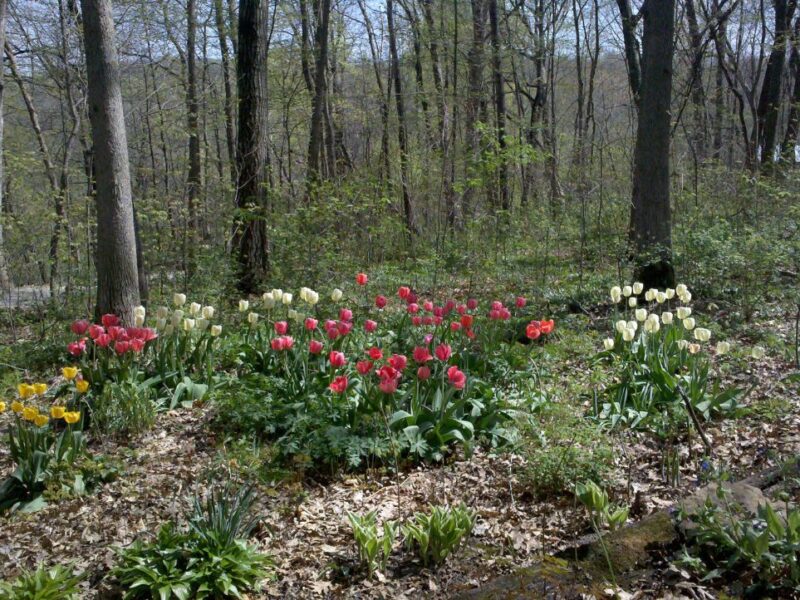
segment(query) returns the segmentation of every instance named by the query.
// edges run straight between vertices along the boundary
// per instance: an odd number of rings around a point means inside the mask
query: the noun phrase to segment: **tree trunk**
[[[214,6],[218,38],[220,46],[225,100],[224,101],[225,125],[226,139],[231,185],[236,186],[236,166],[234,123],[233,96],[232,90],[230,62],[228,46],[228,29],[225,25],[225,15],[223,11],[222,0],[215,0]]]
[[[639,46],[636,36],[636,20],[631,8],[630,0],[617,0],[618,7],[620,12],[626,63],[630,87],[636,107],[640,106],[640,90],[642,83],[642,69]]]
[[[671,100],[674,22],[674,0],[646,0],[643,8],[644,24],[641,86],[639,93],[640,106],[634,160],[631,224],[631,238],[637,253],[638,279],[644,283],[646,289],[652,287],[662,288],[674,286],[674,274],[671,252],[670,167],[669,157],[671,124],[670,119],[670,104]]]
[[[400,174],[403,203],[403,209],[406,231],[409,241],[415,231],[416,227],[409,189],[409,175],[407,133],[404,105],[398,55],[394,18],[393,0],[387,0],[386,4],[391,66],[395,95],[395,101],[398,120],[398,139],[400,154]]]
[[[786,161],[792,164],[796,161],[795,154],[795,146],[799,143],[798,134],[800,127],[800,15],[795,22],[793,39],[789,62],[790,68],[794,78],[793,88],[790,107],[785,135],[782,145],[782,160]]]
[[[238,30],[237,76],[238,118],[237,147],[237,164],[238,176],[236,198],[237,215],[235,221],[233,247],[238,263],[237,286],[244,293],[254,293],[265,279],[269,268],[269,253],[266,224],[267,208],[266,203],[267,121],[267,90],[266,65],[268,35],[267,0],[240,0]]]
[[[0,72],[0,292],[10,290],[10,284],[4,247],[3,225],[2,221],[4,193],[5,189],[3,150],[4,118],[3,114],[4,78]],[[5,32],[7,0],[0,0],[0,48],[4,48],[5,44]]]
[[[481,162],[481,145],[480,132],[478,126],[481,116],[481,106],[484,101],[483,77],[484,61],[484,45],[487,14],[486,0],[471,0],[472,12],[472,43],[468,55],[468,88],[465,106],[467,158],[465,162],[467,171],[466,176],[467,180],[474,179]],[[474,190],[468,182],[464,190],[462,204],[465,215],[474,214],[475,210]]]
[[[510,206],[508,183],[508,170],[506,150],[506,129],[505,88],[502,70],[502,61],[499,31],[498,4],[496,0],[489,0],[489,16],[492,50],[492,61],[496,123],[496,133],[498,157],[497,187],[498,207],[507,212]]]
[[[83,19],[88,88],[88,108],[92,129],[96,185],[97,241],[96,254],[97,284],[96,314],[116,313],[127,324],[133,325],[133,308],[139,304],[138,274],[127,144],[111,0],[81,0]]]
[[[332,0],[319,0],[319,7],[314,38],[315,70],[311,121],[310,125],[307,176],[310,192],[322,179],[323,153],[325,130],[325,122],[327,99],[327,82],[326,75],[328,59],[330,6]]]
[[[187,128],[189,136],[188,152],[189,156],[189,169],[187,183],[188,220],[186,241],[187,247],[186,255],[187,259],[186,272],[188,278],[192,277],[196,269],[196,251],[199,240],[199,224],[198,207],[202,186],[202,176],[199,121],[199,105],[197,93],[196,42],[197,19],[196,10],[196,0],[187,0],[187,46],[186,50],[187,76]]]
[[[705,110],[706,102],[703,84],[704,74],[703,68],[704,58],[704,49],[702,37],[695,8],[694,0],[685,0],[686,16],[690,35],[691,55],[691,68],[690,72],[691,92],[691,98],[693,113],[693,120],[691,141],[695,155],[700,163],[706,159],[706,125]]]

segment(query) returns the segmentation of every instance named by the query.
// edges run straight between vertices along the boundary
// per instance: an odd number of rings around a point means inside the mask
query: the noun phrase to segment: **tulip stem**
[[[676,389],[683,400],[693,423],[709,455],[713,454],[712,447],[702,427],[698,417],[690,400],[680,385],[681,384],[677,384]]]

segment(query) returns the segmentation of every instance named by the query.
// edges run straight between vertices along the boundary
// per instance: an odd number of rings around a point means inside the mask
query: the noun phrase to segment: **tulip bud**
[[[252,312],[250,312],[247,317],[248,322],[251,326],[257,324],[259,317],[258,313]]]
[[[678,307],[676,312],[679,319],[683,320],[690,316],[693,310],[689,307]]]
[[[633,330],[627,328],[623,331],[622,336],[624,341],[629,342],[633,341],[636,332]]]
[[[166,319],[169,317],[170,311],[169,313],[169,308],[165,306],[161,306],[157,308],[156,314],[157,318],[162,319]]]
[[[665,291],[665,295],[667,299],[671,299],[674,298],[675,294],[675,289],[671,288],[667,288]]]
[[[134,326],[137,327],[142,327],[144,323],[145,319],[144,315],[135,315],[134,320]]]
[[[615,325],[616,332],[623,333],[627,326],[627,322],[624,320],[618,320]]]
[[[238,306],[239,312],[246,312],[249,308],[249,301],[247,300],[242,299],[241,301],[240,299]]]
[[[607,351],[611,351],[614,347],[614,339],[612,338],[605,338],[603,342],[604,348]]]
[[[338,302],[343,297],[343,293],[340,289],[336,288],[332,291],[331,295],[331,299],[335,302]]]
[[[710,330],[703,328],[697,328],[694,332],[694,337],[699,341],[703,342],[707,342],[710,340],[711,334]]]
[[[666,325],[668,325],[672,324],[673,320],[673,313],[666,311],[661,314],[661,318],[662,322]]]
[[[639,282],[635,282],[633,285],[633,293],[636,295],[640,295],[643,290],[643,283]]]
[[[142,305],[135,307],[133,310],[134,317],[141,317],[142,320],[144,320],[146,313],[146,308]]]
[[[186,295],[181,293],[175,293],[173,296],[173,303],[176,307],[180,307],[184,305],[186,301]]]
[[[284,305],[289,305],[291,304],[293,299],[293,295],[290,293],[284,293],[281,300]]]
[[[195,320],[193,319],[188,318],[183,320],[183,330],[186,332],[190,332],[195,326]]]
[[[202,314],[203,318],[209,320],[213,318],[215,313],[215,308],[212,306],[204,306],[202,309]]]
[[[632,296],[628,298],[628,306],[632,308],[637,306],[637,298],[633,296]]]
[[[635,311],[635,316],[637,321],[642,322],[646,320],[648,313],[647,309],[642,308],[640,308]]]
[[[213,337],[217,337],[221,334],[222,330],[222,326],[220,325],[212,325],[210,331],[210,335]]]
[[[688,317],[682,321],[685,329],[689,331],[690,331],[695,328],[696,322],[695,324],[695,319],[692,317]]]
[[[727,354],[730,350],[730,343],[726,341],[719,341],[716,346],[716,351],[717,355],[722,355]]]
[[[632,295],[632,287],[628,285],[627,285],[622,288],[622,292],[623,296],[628,297]]]
[[[272,298],[276,301],[274,302],[279,302],[282,300],[283,292],[281,289],[277,288],[276,288],[271,291]]]

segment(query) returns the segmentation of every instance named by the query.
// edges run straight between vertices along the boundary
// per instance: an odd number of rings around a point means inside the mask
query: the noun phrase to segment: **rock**
[[[734,516],[751,516],[756,515],[759,507],[769,503],[780,514],[784,514],[784,507],[779,503],[775,503],[765,496],[762,490],[745,482],[727,482],[722,484],[722,493],[718,484],[714,483],[705,486],[678,504],[689,517],[680,522],[680,528],[682,532],[687,533],[694,529],[695,525],[690,516],[696,514],[708,501],[716,507],[722,507],[722,515],[725,520],[729,520],[726,507],[731,506]]]

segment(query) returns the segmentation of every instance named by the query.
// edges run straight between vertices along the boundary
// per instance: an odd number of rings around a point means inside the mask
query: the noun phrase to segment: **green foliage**
[[[189,521],[189,532],[179,532],[172,522],[162,526],[154,542],[145,544],[139,539],[130,547],[119,551],[119,563],[111,572],[126,591],[125,598],[199,599],[206,598],[243,598],[247,592],[257,590],[262,580],[268,576],[271,560],[238,536],[248,536],[258,520],[248,517],[254,497],[252,488],[243,488],[232,494],[230,486],[210,493],[204,503],[195,497],[194,512]]]
[[[120,435],[135,435],[151,429],[155,421],[156,409],[154,401],[155,390],[151,388],[128,381],[118,383],[110,382],[105,385],[101,394],[95,398],[91,405],[92,425],[101,432]]]
[[[456,550],[464,538],[470,534],[476,521],[476,515],[472,510],[462,504],[455,507],[431,506],[428,513],[416,513],[412,520],[401,525],[406,547],[415,552],[425,566],[442,564],[451,553]]]
[[[81,596],[78,586],[84,575],[74,575],[71,569],[61,565],[57,565],[49,568],[42,564],[38,566],[36,570],[23,572],[13,580],[0,582],[0,600],[75,600]]]
[[[348,517],[357,546],[360,560],[366,567],[370,578],[376,570],[385,570],[387,561],[392,551],[397,532],[397,524],[392,521],[384,521],[382,528],[382,535],[379,535],[379,529],[376,522],[377,511],[372,511],[363,516],[348,512]]]
[[[727,498],[727,490],[722,486],[718,486],[719,503],[715,503],[710,499],[691,517],[694,525],[689,531],[688,546],[684,548],[683,564],[692,567],[703,576],[704,581],[726,578],[742,582],[746,587],[746,593],[752,597],[772,596],[780,592],[789,593],[800,586],[800,509],[786,507],[786,513],[782,515],[769,504],[759,507],[757,515],[749,517],[741,506]]]
[[[606,525],[612,530],[624,525],[628,517],[628,507],[615,507],[610,504],[607,492],[591,480],[576,484],[575,491],[576,497],[588,510],[593,524],[597,530]]]

